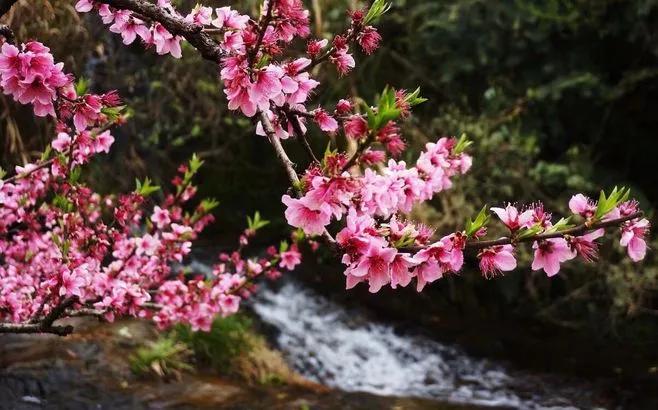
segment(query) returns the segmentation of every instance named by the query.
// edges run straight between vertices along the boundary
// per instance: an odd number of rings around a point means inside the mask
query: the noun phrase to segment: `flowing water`
[[[450,402],[529,409],[564,408],[593,408],[591,395],[594,388],[583,383],[565,385],[552,377],[525,373],[491,361],[470,357],[457,347],[443,344],[419,335],[397,332],[393,326],[368,320],[362,312],[348,310],[294,281],[287,281],[278,290],[262,289],[251,306],[262,321],[276,328],[276,342],[294,368],[307,378],[346,391],[362,391],[377,394],[429,398]]]

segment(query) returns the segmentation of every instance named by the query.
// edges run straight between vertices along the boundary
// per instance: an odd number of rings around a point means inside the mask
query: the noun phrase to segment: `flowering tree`
[[[597,257],[597,241],[608,227],[621,229],[621,243],[635,262],[644,258],[649,224],[626,188],[616,189],[595,201],[577,193],[568,203],[572,216],[554,221],[541,204],[520,207],[510,204],[489,209],[510,232],[506,237],[486,239],[490,216],[486,207],[461,230],[437,237],[432,229],[403,218],[414,206],[451,187],[454,178],[469,171],[468,138],[442,138],[427,144],[412,166],[397,159],[407,149],[399,128],[414,106],[425,102],[418,89],[413,92],[386,87],[374,105],[342,98],[332,107],[313,106],[313,97],[321,88],[314,76],[323,64],[332,65],[342,77],[355,68],[354,47],[371,55],[382,39],[373,25],[390,6],[382,0],[375,0],[370,7],[350,11],[348,28],[331,39],[309,39],[309,13],[300,0],[265,0],[256,19],[227,7],[215,9],[198,5],[185,16],[167,0],[79,0],[75,6],[79,13],[96,12],[110,31],[119,34],[126,45],[138,41],[159,54],[182,58],[181,42],[186,42],[216,67],[230,109],[254,120],[256,134],[268,139],[291,184],[282,198],[288,223],[296,229],[293,244],[268,248],[266,257],[244,258],[244,246],[265,223],[258,214],[251,218],[235,252],[221,254],[211,276],[188,274],[180,266],[196,236],[211,222],[215,200],[203,199],[187,213],[196,190],[192,180],[202,163],[195,156],[181,168],[164,200],[156,204],[151,194],[160,189],[146,180],[138,181],[134,193],[99,195],[81,181],[81,171],[94,156],[109,152],[114,140],[111,129],[127,120],[121,100],[114,90],[101,95],[87,93],[83,82],[75,82],[44,45],[34,40],[18,45],[10,28],[1,25],[0,88],[19,103],[32,105],[35,116],[55,118],[57,135],[38,161],[16,168],[14,175],[0,179],[0,332],[69,334],[73,328],[54,324],[60,318],[90,314],[110,321],[119,314],[147,318],[163,328],[180,321],[207,331],[214,315],[236,313],[241,300],[252,292],[254,279],[263,274],[276,279],[282,270],[292,270],[302,260],[295,241],[307,240],[317,247],[321,242],[343,258],[347,289],[364,281],[374,293],[384,286],[405,287],[414,280],[418,291],[444,276],[462,270],[465,251],[476,254],[482,274],[488,278],[516,268],[515,248],[527,243],[534,248],[533,270],[543,270],[549,277],[559,273],[560,264],[577,257],[590,262]],[[322,156],[313,151],[305,134],[310,124],[331,138]],[[301,144],[308,157],[303,171],[289,158],[282,141]],[[1,17],[15,1],[1,1]],[[337,143],[339,135],[349,142],[347,150]],[[306,39],[305,50],[298,52],[298,39]]]

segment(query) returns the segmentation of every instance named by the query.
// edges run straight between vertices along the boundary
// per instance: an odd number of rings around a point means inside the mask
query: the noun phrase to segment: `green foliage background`
[[[412,149],[407,160],[412,160],[424,143],[440,136],[467,133],[475,142],[471,149],[475,159],[472,174],[457,183],[455,189],[415,212],[415,217],[435,224],[440,231],[456,228],[485,203],[544,201],[550,209],[564,212],[569,195],[577,191],[592,193],[619,183],[629,185],[651,217],[658,201],[655,173],[658,86],[658,0],[396,0],[379,26],[384,39],[383,48],[372,57],[357,55],[357,73],[340,81],[331,67],[318,74],[327,89],[317,96],[320,104],[351,94],[370,101],[387,84],[397,88],[420,88],[430,101],[419,107],[404,129]],[[287,183],[266,142],[253,134],[251,122],[228,111],[215,68],[203,62],[192,50],[184,49],[182,61],[143,52],[140,45],[125,47],[101,25],[97,16],[78,16],[72,8],[73,1],[50,0],[41,9],[21,2],[7,19],[20,39],[37,38],[51,46],[57,58],[65,62],[68,70],[90,79],[93,91],[118,88],[133,111],[133,118],[116,133],[118,143],[111,154],[97,164],[90,178],[105,189],[131,189],[134,178],[149,175],[161,182],[170,179],[177,164],[196,152],[207,162],[200,182],[203,195],[217,197],[223,203],[217,212],[221,233],[238,231],[245,216],[258,208],[284,236],[280,198]],[[553,281],[524,267],[500,280],[484,281],[472,270],[433,288],[430,294],[486,317],[514,314],[547,320],[565,327],[589,328],[600,334],[612,334],[624,325],[623,337],[655,340],[656,297],[658,270],[653,251],[643,264],[629,264],[616,245],[605,245],[601,262],[589,266],[573,263]],[[35,122],[26,109],[0,97],[0,125],[3,166],[27,160],[50,139],[46,122]],[[327,36],[346,27],[345,7],[358,4],[352,1],[320,0],[309,2],[316,23],[315,36]],[[233,7],[255,10],[257,1],[230,2]],[[303,158],[295,144],[289,144],[293,158]],[[318,135],[313,142],[321,150],[327,143]],[[207,1],[207,5],[220,6],[229,2]],[[182,9],[189,9],[194,2],[183,1]]]

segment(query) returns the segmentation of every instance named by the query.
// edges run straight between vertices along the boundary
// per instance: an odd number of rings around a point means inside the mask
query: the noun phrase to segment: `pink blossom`
[[[153,213],[151,217],[151,221],[156,224],[156,225],[160,230],[166,226],[171,223],[170,215],[168,209],[163,209],[156,205],[154,209]]]
[[[418,264],[414,272],[417,279],[417,291],[421,292],[425,285],[443,277],[443,274],[450,271],[456,272],[460,270],[463,264],[463,247],[456,244],[454,240],[455,236],[450,235],[427,247],[418,252],[413,258]]]
[[[574,252],[588,262],[591,262],[597,259],[598,255],[598,244],[594,241],[604,235],[604,231],[602,228],[581,236],[567,238],[567,241]]]
[[[329,58],[331,62],[335,65],[338,71],[342,76],[350,72],[355,66],[355,61],[352,55],[348,51],[348,47],[336,49]]]
[[[69,150],[71,143],[71,137],[67,134],[63,132],[59,133],[58,133],[57,137],[51,144],[53,148],[54,149],[59,152],[66,152]]]
[[[589,218],[593,216],[596,210],[596,204],[590,199],[582,194],[576,194],[570,199],[569,204],[569,209],[575,214],[580,215],[585,218]]]
[[[536,270],[543,269],[546,274],[551,277],[558,273],[560,269],[560,263],[573,259],[577,255],[569,246],[564,238],[552,238],[533,243],[534,257],[532,264],[532,270]]]
[[[227,6],[227,7],[216,8],[217,19],[212,20],[212,25],[218,28],[230,28],[240,30],[244,29],[246,25],[249,20],[249,16],[241,15]]]
[[[94,3],[90,0],[79,0],[76,4],[75,6],[75,10],[81,13],[90,12],[93,8]]]
[[[409,284],[413,276],[412,268],[419,264],[412,256],[406,253],[397,253],[390,266],[391,286],[394,290],[398,286],[405,287]]]
[[[79,269],[75,269],[72,271],[66,270],[62,272],[61,279],[61,286],[59,290],[59,296],[75,296],[82,297],[82,290],[86,284],[85,278],[81,275]]]
[[[369,55],[373,53],[377,49],[382,38],[375,28],[371,26],[366,26],[359,34],[357,38],[359,44],[365,53]]]
[[[622,227],[622,233],[620,243],[621,246],[627,247],[627,251],[630,258],[634,261],[639,261],[645,258],[647,247],[645,237],[649,233],[650,224],[648,220],[644,218],[638,219],[625,223]]]
[[[136,239],[136,254],[140,255],[144,254],[150,256],[154,255],[160,245],[160,241],[156,237],[146,233],[143,237]]]
[[[335,132],[338,128],[338,124],[336,120],[332,116],[328,115],[323,109],[318,109],[313,112],[315,121],[318,125],[322,131],[331,133]]]
[[[374,294],[381,289],[381,287],[390,282],[390,266],[397,254],[397,250],[393,248],[386,248],[376,243],[372,243],[359,261],[349,270],[349,274],[357,278],[366,278],[370,284],[369,291]]]
[[[298,250],[296,245],[293,245],[288,251],[282,252],[280,256],[281,260],[278,267],[284,268],[291,271],[301,262],[301,254]]]
[[[349,113],[351,112],[353,108],[351,102],[345,99],[340,99],[336,105],[336,113],[340,115],[344,115]]]
[[[477,256],[480,260],[479,265],[481,271],[486,278],[496,276],[499,272],[515,270],[517,263],[514,254],[514,248],[510,245],[500,245],[483,249]]]
[[[345,121],[343,125],[345,134],[349,138],[358,139],[364,136],[368,133],[368,124],[365,119],[361,116],[357,115],[353,115]]]
[[[511,231],[515,231],[521,228],[526,228],[532,226],[533,216],[533,210],[528,210],[521,212],[514,206],[509,204],[504,208],[492,207],[491,211],[495,213],[500,219]]]
[[[109,130],[107,130],[97,135],[93,140],[94,150],[97,154],[103,152],[108,153],[112,145],[115,141]]]
[[[307,235],[318,235],[324,232],[325,226],[329,224],[331,216],[331,211],[328,205],[323,204],[319,207],[312,206],[306,196],[299,199],[292,198],[288,195],[284,195],[281,200],[287,207],[285,212],[285,216],[289,224],[295,227],[301,228]]]
[[[312,40],[308,42],[307,47],[307,52],[310,56],[315,57],[319,55],[323,49],[327,46],[328,42],[328,40],[324,39],[322,40]]]

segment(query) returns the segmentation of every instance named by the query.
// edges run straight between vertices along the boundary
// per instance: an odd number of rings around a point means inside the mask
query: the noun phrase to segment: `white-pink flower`
[[[489,278],[494,276],[499,272],[515,270],[517,262],[514,256],[514,248],[512,245],[506,244],[483,249],[477,256],[480,260],[479,265],[481,271],[485,277]]]
[[[282,201],[287,207],[285,214],[288,223],[292,226],[300,228],[308,235],[319,235],[324,232],[325,226],[329,224],[331,216],[331,209],[327,204],[323,204],[319,207],[313,206],[305,196],[300,199],[291,198],[289,195],[283,195]]]
[[[577,254],[569,246],[564,238],[550,238],[533,243],[534,257],[532,264],[532,270],[538,270],[543,269],[546,274],[550,277],[558,273],[560,269],[560,263],[573,259]]]
[[[533,219],[533,210],[527,210],[521,213],[514,205],[509,204],[504,208],[494,207],[490,208],[511,231],[515,231],[521,228],[531,226]]]
[[[634,261],[640,261],[645,257],[647,248],[645,238],[650,228],[650,222],[645,218],[631,221],[622,226],[622,234],[620,242],[621,246],[627,247],[627,251],[630,258]]]

